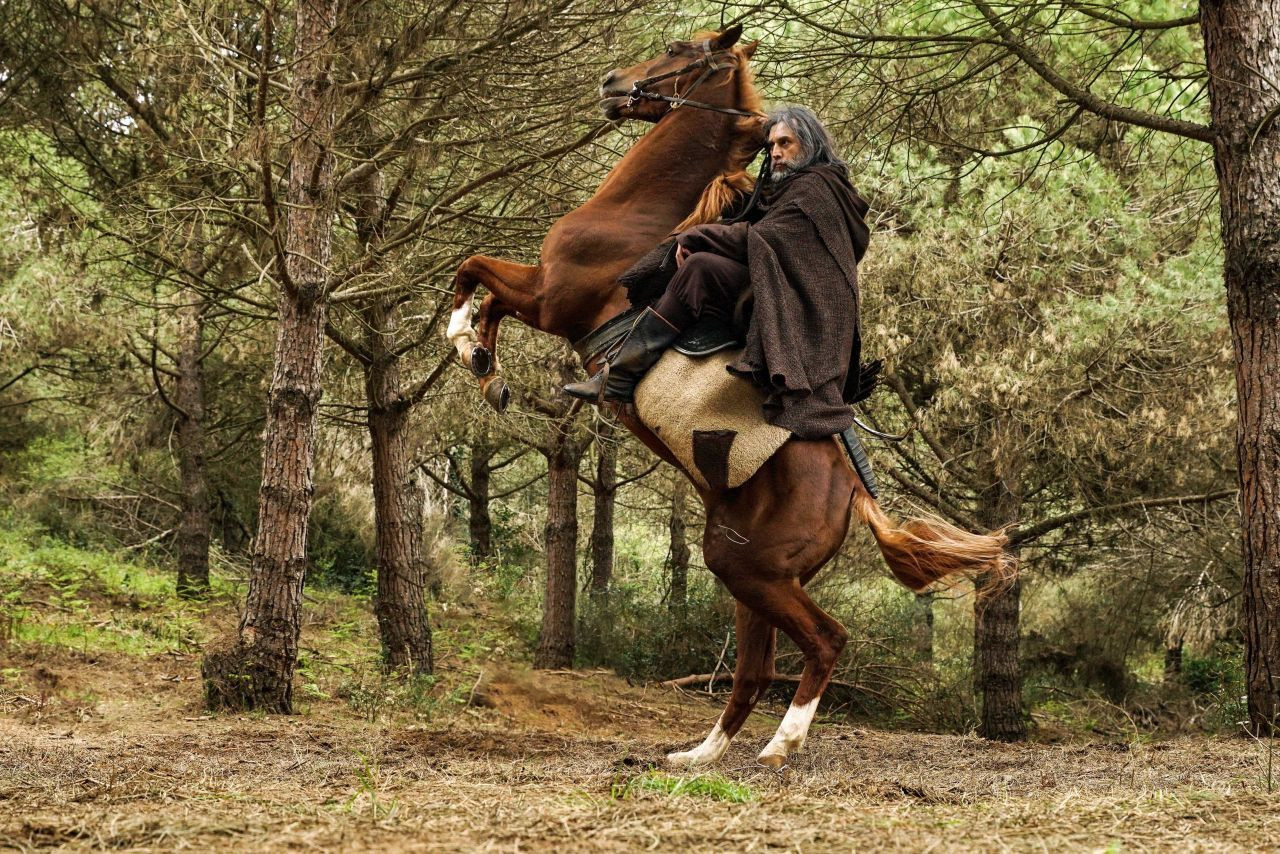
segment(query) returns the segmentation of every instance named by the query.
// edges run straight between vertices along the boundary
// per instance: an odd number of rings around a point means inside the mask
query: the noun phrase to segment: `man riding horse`
[[[742,171],[761,141],[758,104],[749,65],[756,44],[738,45],[742,27],[671,42],[659,55],[607,73],[600,88],[601,105],[609,119],[637,119],[655,125],[622,158],[592,198],[554,223],[533,266],[477,254],[465,260],[455,276],[453,312],[446,335],[492,405],[501,412],[509,398],[496,355],[498,323],[506,316],[578,344],[590,366],[613,345],[586,346],[616,322],[620,332],[652,297],[658,303],[645,312],[608,370],[578,394],[626,397],[678,328],[716,311],[725,317],[749,280],[754,302],[745,348],[732,367],[766,388],[766,416],[790,432],[786,441],[741,485],[698,487],[705,510],[703,561],[735,598],[736,661],[731,698],[706,739],[697,747],[668,754],[673,766],[698,766],[719,760],[773,679],[777,632],[790,636],[805,660],[791,706],[758,761],[777,768],[801,746],[849,633],[803,590],[842,545],[851,517],[868,526],[895,578],[917,592],[950,575],[1013,577],[1003,532],[972,534],[929,516],[895,522],[879,507],[872,486],[843,461],[831,434],[850,425],[849,388],[859,386],[856,264],[867,244],[866,206],[853,191],[828,137],[808,111],[780,112],[768,120],[772,180],[759,184],[763,203],[739,220],[683,229],[722,216],[728,192],[751,183]],[[618,278],[675,231],[683,251],[674,278],[651,291]],[[675,466],[681,463],[659,437],[624,406],[619,418],[641,441]],[[489,292],[480,306],[478,329],[471,326],[473,298],[481,286]]]
[[[745,349],[727,369],[759,385],[765,392],[765,419],[801,438],[819,438],[846,431],[854,417],[848,402],[858,393],[860,336],[856,266],[868,246],[867,203],[856,193],[828,132],[811,109],[791,105],[771,112],[764,123],[768,147],[768,178],[754,204],[731,221],[699,225],[677,234],[673,251],[677,270],[658,299],[643,311],[615,357],[588,380],[566,386],[564,391],[580,399],[631,402],[637,383],[670,345],[696,322],[709,318],[744,328]],[[749,297],[754,304],[744,324],[736,317],[740,302]]]

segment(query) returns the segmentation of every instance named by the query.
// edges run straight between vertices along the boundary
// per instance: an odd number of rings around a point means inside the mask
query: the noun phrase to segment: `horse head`
[[[609,120],[632,119],[657,122],[674,108],[668,101],[631,97],[637,90],[673,98],[688,97],[695,89],[700,90],[699,98],[703,98],[738,71],[746,69],[747,63],[758,45],[758,41],[737,47],[742,31],[742,25],[734,25],[719,33],[699,33],[693,40],[670,42],[661,54],[626,68],[617,68],[605,75],[600,86],[601,108]]]

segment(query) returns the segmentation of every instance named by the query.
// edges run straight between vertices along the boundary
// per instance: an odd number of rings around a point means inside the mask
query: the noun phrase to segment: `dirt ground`
[[[1273,850],[1280,838],[1280,794],[1266,793],[1265,746],[1242,739],[1125,740],[1008,746],[965,737],[879,731],[821,722],[791,766],[775,773],[753,763],[778,719],[768,712],[756,715],[704,788],[673,793],[689,779],[661,771],[663,753],[698,741],[719,713],[722,700],[701,693],[632,686],[606,673],[533,673],[487,664],[462,699],[424,721],[360,716],[349,702],[314,702],[295,717],[208,716],[199,709],[197,656],[97,657],[88,663],[69,653],[16,662],[35,676],[0,697],[0,847],[147,850],[194,848],[392,850],[815,850],[886,848],[914,850]]]

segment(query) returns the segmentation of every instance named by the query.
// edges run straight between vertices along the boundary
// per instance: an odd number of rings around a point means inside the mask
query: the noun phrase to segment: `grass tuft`
[[[747,785],[734,782],[718,775],[696,775],[691,777],[675,776],[656,771],[650,771],[622,783],[615,783],[612,794],[615,799],[625,799],[637,791],[657,792],[671,797],[694,796],[735,803],[744,803],[754,799],[756,795]]]

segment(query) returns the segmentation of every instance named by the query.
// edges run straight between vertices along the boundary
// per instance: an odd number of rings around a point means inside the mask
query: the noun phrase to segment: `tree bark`
[[[471,445],[469,462],[470,478],[467,494],[469,512],[468,527],[471,558],[474,565],[486,564],[493,559],[492,520],[489,507],[490,499],[491,471],[490,464],[496,452],[495,447],[480,439]]]
[[[934,659],[934,601],[937,595],[932,592],[923,592],[915,595],[914,599],[917,618],[915,626],[915,643],[918,660],[932,666]]]
[[[540,449],[547,460],[548,470],[547,513],[544,538],[547,566],[542,628],[533,663],[535,668],[546,669],[568,668],[572,666],[575,652],[576,565],[578,470],[585,444],[575,435],[574,425],[577,408],[562,394],[556,393],[560,409],[553,411],[547,444]],[[572,380],[577,361],[567,354],[558,362],[559,386]]]
[[[1206,58],[1224,248],[1224,276],[1235,357],[1238,401],[1237,443],[1243,542],[1243,614],[1247,700],[1251,730],[1260,737],[1280,729],[1280,167],[1280,136],[1277,83],[1280,79],[1280,7],[1269,0],[1204,0],[1200,6]]]
[[[688,572],[690,553],[687,535],[686,505],[689,489],[689,483],[682,475],[677,475],[674,480],[671,511],[669,520],[670,556],[669,561],[670,595],[668,606],[673,613],[684,613],[687,606],[688,580]]]
[[[272,713],[292,712],[292,677],[296,666],[310,509],[314,490],[315,427],[321,394],[321,361],[327,306],[326,281],[330,266],[334,206],[333,155],[334,101],[328,40],[337,23],[337,0],[320,0],[296,5],[290,107],[293,117],[288,188],[284,272],[278,298],[278,330],[265,427],[258,527],[253,546],[248,592],[236,642],[233,647],[207,655],[202,670],[210,708],[259,709]]]
[[[1026,739],[1026,727],[1023,715],[1019,647],[1020,623],[1020,578],[1016,576],[1004,586],[996,583],[986,574],[975,582],[974,665],[975,690],[981,697],[980,735],[988,739],[1003,741],[1020,741]],[[1015,480],[1008,478],[997,482],[981,496],[979,514],[982,525],[995,529],[1015,521],[1020,508],[1020,497],[1009,487]]]
[[[425,674],[433,672],[432,638],[425,593],[429,576],[422,558],[424,491],[411,463],[407,432],[409,409],[398,401],[400,378],[399,361],[390,350],[396,342],[399,310],[395,301],[379,299],[363,313],[368,327],[368,346],[372,360],[366,370],[366,392],[372,452],[376,550],[378,559],[375,611],[379,627],[384,667],[393,670]]]
[[[577,474],[581,451],[570,431],[572,425],[556,423],[551,450],[547,456],[548,470],[547,518],[544,537],[547,567],[543,622],[539,642],[534,658],[534,666],[543,670],[572,667],[575,648],[576,543],[578,530],[577,517]]]
[[[210,497],[206,474],[204,377],[203,370],[204,329],[203,300],[193,288],[184,288],[178,313],[178,357],[176,367],[175,403],[177,408],[177,443],[181,496],[181,515],[176,536],[178,559],[176,589],[179,596],[185,598],[202,598],[209,590],[209,554],[211,535],[211,514]]]
[[[1165,684],[1173,684],[1180,680],[1182,671],[1184,643],[1180,638],[1175,642],[1166,640],[1164,661],[1163,680]]]
[[[431,580],[438,591],[439,580],[430,578],[422,556],[425,492],[413,466],[408,441],[409,404],[401,398],[400,356],[396,354],[400,324],[400,301],[392,295],[368,297],[362,313],[366,332],[364,353],[367,422],[371,441],[377,565],[377,584],[374,609],[379,628],[384,668],[390,671],[427,674],[433,672],[432,639],[425,590]],[[381,244],[384,201],[382,172],[375,168],[356,183],[356,232],[362,246],[368,248]]]
[[[617,488],[617,465],[618,443],[614,437],[616,430],[612,421],[602,416],[597,422],[596,441],[598,452],[596,474],[593,482],[594,508],[590,547],[592,559],[592,568],[590,592],[593,597],[606,597],[612,579],[614,560],[614,518]]]

